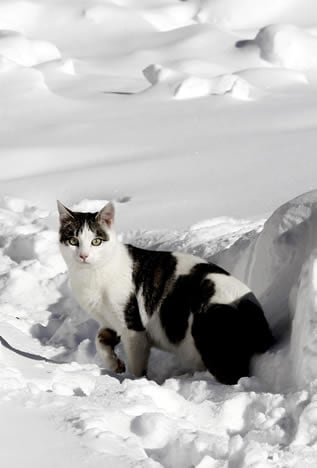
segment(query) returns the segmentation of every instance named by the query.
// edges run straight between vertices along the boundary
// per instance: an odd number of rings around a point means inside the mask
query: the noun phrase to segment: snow
[[[271,299],[271,284],[276,283],[282,297],[293,305],[294,325],[291,338],[277,349],[254,362],[257,378],[242,379],[238,385],[231,387],[217,384],[207,372],[187,374],[173,356],[157,351],[152,353],[148,379],[133,380],[128,375],[118,376],[102,372],[94,348],[95,323],[86,316],[74,302],[66,285],[65,266],[59,257],[56,231],[49,227],[50,215],[21,200],[9,198],[2,199],[1,218],[1,255],[7,266],[1,277],[0,299],[2,344],[0,357],[1,379],[0,393],[4,414],[9,411],[15,424],[19,424],[26,411],[26,423],[32,418],[34,429],[40,433],[52,452],[60,440],[61,432],[67,434],[60,456],[64,457],[71,450],[72,459],[91,460],[92,466],[97,466],[106,460],[117,466],[165,466],[169,467],[200,466],[275,466],[274,462],[291,466],[300,466],[301,461],[312,467],[316,453],[314,444],[316,417],[314,383],[316,376],[315,330],[311,326],[316,309],[315,223],[317,212],[317,192],[310,192],[280,207],[266,222],[222,218],[198,223],[182,233],[166,232],[163,237],[156,232],[121,234],[123,238],[146,247],[184,249],[195,253],[199,246],[204,247],[203,256],[227,266],[230,258],[234,260],[237,276],[248,276],[263,303]],[[27,466],[38,466],[40,451],[34,449],[34,436],[25,447]],[[84,200],[71,208],[76,209],[98,209],[106,200]],[[11,466],[19,466],[19,455],[9,450],[0,454],[0,461],[10,460]],[[8,431],[4,438],[9,446],[14,444],[16,433]],[[263,264],[263,243],[267,244],[266,252],[271,252]],[[292,284],[283,284],[281,270]],[[245,267],[252,264],[252,273]],[[304,246],[300,250],[300,243],[304,238]],[[267,294],[261,295],[260,286]]]
[[[317,38],[308,32],[300,28],[293,25],[271,25],[260,30],[254,40],[255,44],[259,47],[261,57],[268,61],[285,68],[296,70],[303,70],[312,68],[316,68],[317,64],[316,58],[317,44]]]
[[[289,22],[307,25],[315,24],[316,20],[316,13],[313,0],[266,0],[265,3],[260,0],[239,0],[239,2],[232,0],[200,0],[197,15],[198,21],[213,23],[229,29],[234,30],[253,28],[260,28],[269,24],[280,22],[282,18]]]
[[[0,55],[5,58],[20,65],[27,66],[33,66],[41,63],[60,58],[60,54],[58,50],[54,45],[44,41],[40,41],[30,40],[17,33],[9,31],[0,31]]]
[[[24,1],[0,0],[0,89],[1,111],[0,146],[0,365],[0,466],[33,468],[38,466],[85,467],[250,468],[276,467],[311,468],[316,466],[317,389],[316,340],[317,276],[316,107],[316,9],[314,0],[136,0]],[[146,248],[185,251],[223,265],[256,292],[278,341],[274,349],[253,361],[254,377],[241,379],[237,386],[222,386],[206,372],[189,373],[175,357],[153,349],[147,379],[105,372],[96,353],[94,342],[97,324],[86,316],[69,293],[66,267],[58,249],[56,198],[75,210],[96,211],[113,199],[116,205],[118,234],[122,240]]]

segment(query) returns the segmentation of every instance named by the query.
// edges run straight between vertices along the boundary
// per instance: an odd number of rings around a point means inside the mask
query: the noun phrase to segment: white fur
[[[196,265],[200,263],[207,263],[206,261],[198,257],[193,255],[180,253],[178,252],[174,252],[173,255],[177,260],[176,273],[176,277],[189,273],[190,270]]]
[[[124,308],[127,302],[132,289],[132,267],[131,260],[124,246],[118,243],[116,247],[116,253],[108,263],[103,264],[99,263],[93,266],[85,265],[71,265],[69,271],[71,288],[76,299],[83,308],[94,318],[98,321],[101,326],[106,326],[114,329],[120,334],[125,327],[124,312]]]
[[[99,355],[107,369],[114,371],[118,368],[118,359],[113,350],[112,347],[104,344],[101,344],[98,338],[98,333],[95,340],[95,342],[96,348]]]
[[[60,244],[61,252],[69,268],[70,284],[74,295],[80,305],[103,327],[107,327],[116,331],[121,337],[126,354],[129,370],[137,376],[143,375],[147,364],[151,344],[168,351],[176,352],[185,364],[197,369],[203,368],[201,358],[195,346],[191,331],[193,317],[190,313],[188,326],[185,337],[180,344],[176,345],[171,343],[168,339],[160,321],[159,308],[150,317],[147,313],[141,288],[137,295],[138,304],[141,320],[147,331],[137,332],[127,329],[124,315],[124,311],[134,287],[132,277],[132,261],[126,247],[118,241],[113,228],[113,205],[109,210],[106,206],[98,215],[102,214],[103,227],[110,239],[99,246],[93,246],[92,241],[95,235],[86,225],[77,236],[79,246]],[[210,303],[229,304],[251,291],[245,285],[233,277],[221,274],[212,273],[207,276],[215,283],[215,294],[210,299]],[[175,279],[181,275],[188,274],[194,265],[207,262],[195,256],[178,253],[174,253],[177,263],[175,275]],[[100,343],[97,338],[96,343],[97,350],[109,368],[114,370],[118,364],[118,360],[111,347]],[[69,216],[69,211],[62,204],[59,208],[61,216]]]
[[[175,352],[175,347],[168,339],[162,327],[160,320],[159,311],[155,311],[150,318],[147,325],[147,330],[153,344],[157,347],[164,350],[169,351]]]
[[[146,373],[148,360],[150,351],[150,344],[147,333],[146,331],[137,331],[125,329],[122,334],[121,338],[127,357],[127,362],[129,371],[133,373],[136,377],[140,377]]]
[[[147,328],[149,317],[146,311],[144,301],[143,291],[143,287],[141,286],[136,296],[137,299],[140,316],[142,322],[144,327]]]
[[[91,241],[97,236],[85,225],[82,231],[78,235],[79,246],[60,244],[60,249],[64,259],[69,268],[78,269],[78,263],[84,267],[82,268],[91,267],[95,267],[99,268],[109,264],[116,255],[117,250],[120,245],[116,237],[115,232],[111,229],[107,230],[107,234],[109,235],[109,240],[103,243],[99,246],[95,246],[91,245]],[[79,256],[83,254],[88,256],[84,263],[83,259]]]
[[[188,326],[184,340],[180,344],[175,351],[183,363],[189,367],[196,370],[203,370],[205,367],[203,363],[200,355],[194,343],[194,340],[191,331],[193,320],[193,316],[191,313],[188,322]]]
[[[210,273],[207,277],[214,282],[215,286],[215,293],[210,299],[210,303],[229,304],[237,300],[246,294],[250,293],[250,289],[243,283],[234,277],[222,274],[214,273]]]
[[[176,345],[170,342],[166,336],[165,332],[162,328],[158,311],[152,315],[152,316],[147,326],[147,331],[153,344],[157,347],[166,351],[176,353],[179,357],[182,363],[191,368],[199,370],[204,368],[201,357],[196,348],[191,332],[193,317],[191,313],[188,321],[188,325],[185,337],[180,343]]]
[[[110,228],[106,230],[109,240],[104,242],[99,246],[93,246],[90,241],[97,236],[86,225],[78,235],[79,246],[60,244],[61,252],[68,266],[70,283],[74,296],[83,309],[87,311],[100,325],[112,328],[120,334],[125,327],[124,308],[132,289],[132,262],[125,247],[118,241],[114,230]],[[79,258],[81,254],[87,255],[86,262]]]

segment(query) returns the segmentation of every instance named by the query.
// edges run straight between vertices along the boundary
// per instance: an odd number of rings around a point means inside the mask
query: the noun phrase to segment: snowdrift
[[[3,423],[0,427],[0,466],[34,468],[45,463],[47,468],[155,467],[174,468],[315,468],[317,459],[316,376],[316,192],[311,192],[281,206],[269,219],[264,220],[278,205],[316,186],[316,0],[84,0],[71,2],[31,0],[0,0],[0,98],[2,109],[0,173],[1,189],[0,220],[0,407]],[[84,196],[89,198],[77,204],[77,209],[97,210],[108,198],[117,201],[118,227],[123,240],[148,248],[185,250],[222,264],[251,286],[259,296],[279,343],[275,350],[254,361],[254,378],[242,379],[236,387],[222,387],[207,373],[190,374],[171,356],[154,350],[151,356],[149,379],[133,380],[128,374],[120,377],[103,371],[93,343],[97,324],[86,317],[69,294],[65,267],[57,248],[56,195],[70,206]],[[23,441],[23,450],[16,450],[17,440]]]
[[[197,18],[202,22],[207,22],[214,23],[225,28],[236,30],[241,29],[260,28],[268,24],[277,23],[281,22],[281,18],[290,22],[306,25],[310,25],[316,22],[317,16],[314,6],[314,0],[266,0],[265,3],[261,0],[201,0],[197,14]]]
[[[128,375],[117,376],[101,372],[93,343],[96,326],[75,304],[67,288],[65,266],[58,251],[56,231],[49,229],[49,213],[19,199],[2,198],[0,210],[0,332],[1,336],[0,359],[0,398],[39,409],[44,404],[48,414],[54,413],[60,427],[71,427],[81,435],[87,456],[93,452],[118,466],[124,466],[132,461],[143,467],[240,466],[270,466],[268,460],[277,460],[285,466],[299,466],[303,457],[311,467],[315,456],[316,416],[314,393],[317,383],[316,315],[317,311],[317,190],[296,198],[277,209],[264,224],[261,220],[250,222],[224,218],[202,222],[183,232],[136,232],[122,233],[123,239],[145,247],[186,250],[216,260],[250,285],[263,303],[268,318],[277,336],[285,335],[278,348],[254,362],[257,378],[243,379],[234,387],[221,386],[207,373],[186,374],[174,357],[155,350],[151,355],[149,379],[131,380]],[[76,205],[76,209],[98,209],[106,200],[86,200]],[[49,429],[35,418],[35,427],[45,432]]]

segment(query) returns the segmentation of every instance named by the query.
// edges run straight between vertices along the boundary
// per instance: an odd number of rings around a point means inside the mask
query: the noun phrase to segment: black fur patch
[[[234,304],[210,304],[205,314],[196,314],[193,321],[192,334],[197,348],[207,369],[223,384],[235,384],[241,377],[250,375],[250,360],[254,354],[265,352],[273,343],[273,338],[262,309],[252,293],[246,295]]]
[[[211,263],[199,263],[193,267],[190,273],[191,274],[196,274],[205,275],[205,276],[211,273],[222,274],[230,276],[230,275],[227,271],[215,264]]]
[[[135,294],[131,294],[130,298],[124,310],[124,315],[126,324],[128,329],[134,330],[137,331],[144,331],[145,329],[142,323],[139,311],[137,300]]]
[[[160,307],[160,318],[167,337],[171,342],[177,344],[185,337],[188,325],[188,320],[190,312],[196,313],[205,309],[215,290],[213,282],[205,276],[211,273],[215,273],[229,275],[226,271],[216,265],[209,263],[200,263],[194,266],[188,274],[180,276],[176,279],[175,274],[178,260],[172,253],[168,252],[149,251],[141,249],[128,245],[128,249],[133,260],[133,279],[137,293],[142,287],[142,291],[146,312],[151,316],[156,309]]]
[[[264,353],[276,342],[266,319],[262,307],[252,292],[250,292],[239,299],[236,303],[239,315],[243,315],[249,331],[248,340],[253,351],[257,353]]]
[[[98,213],[89,213],[75,212],[71,212],[72,216],[67,217],[66,219],[61,222],[59,231],[60,237],[60,242],[67,244],[68,240],[72,237],[77,237],[78,235],[83,229],[86,224],[90,230],[96,234],[96,237],[99,237],[105,241],[109,240],[107,233],[103,230],[96,217]]]
[[[160,304],[173,283],[175,275],[175,271],[177,262],[176,258],[169,252],[156,252],[140,249],[130,245],[127,245],[128,249],[133,260],[133,279],[137,294],[141,287],[142,290],[146,312],[151,316]]]
[[[203,313],[209,305],[210,298],[215,294],[215,284],[206,276],[211,273],[222,273],[221,269],[215,265],[202,263],[194,266],[188,274],[179,276],[176,281],[172,291],[165,299],[161,305],[160,316],[162,325],[168,338],[172,343],[176,344],[183,340],[185,337],[188,326],[188,321],[190,313]],[[224,275],[228,273],[223,271]]]
[[[115,331],[109,328],[102,328],[98,333],[98,340],[101,344],[105,346],[109,346],[113,349],[120,341],[120,338]]]

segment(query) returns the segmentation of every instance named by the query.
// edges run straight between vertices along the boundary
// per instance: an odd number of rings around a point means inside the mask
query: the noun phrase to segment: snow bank
[[[254,40],[255,44],[259,47],[261,57],[270,62],[281,67],[297,70],[305,70],[317,67],[317,37],[302,29],[293,25],[272,25],[261,29]]]
[[[305,74],[299,71],[289,70],[284,69],[280,68],[269,68],[265,69],[256,68],[252,69],[244,70],[236,74],[246,80],[251,86],[259,88],[263,90],[273,90],[286,88],[291,86],[306,85],[308,84],[308,80]]]
[[[297,282],[293,287],[290,305],[292,309],[291,311],[294,315],[290,343],[290,358],[292,366],[292,381],[297,387],[302,388],[308,385],[317,378],[317,275],[317,251],[315,245],[315,250],[312,251],[308,259],[302,268],[300,277]],[[317,227],[311,233],[314,237],[317,232]],[[316,417],[313,424],[317,423]],[[316,239],[312,239],[315,244]]]
[[[41,6],[35,2],[23,0],[21,1],[3,0],[0,5],[0,30],[5,30],[18,31],[23,34],[28,34],[32,30],[39,18],[40,14]]]
[[[96,1],[96,4],[84,9],[82,13],[84,19],[93,23],[107,29],[107,34],[120,34],[139,33],[140,31],[147,32],[153,31],[154,29],[146,19],[142,17],[142,15],[130,8],[123,8],[111,2],[107,4],[102,4]]]
[[[316,287],[315,204],[313,193],[282,208],[263,226],[262,216],[298,191],[303,193],[315,185],[316,74],[314,60],[317,17],[316,0],[125,0],[41,1],[1,0],[0,5],[0,82],[2,109],[0,173],[2,192],[35,200],[34,204],[8,197],[0,202],[0,404],[3,418],[11,422],[0,428],[0,466],[35,468],[46,458],[48,466],[104,467],[239,468],[264,467],[316,468],[316,445],[315,302]],[[95,354],[94,337],[97,325],[75,305],[67,286],[67,275],[57,247],[56,195],[75,209],[98,209],[108,199],[118,200],[118,230],[121,238],[144,247],[183,250],[217,261],[250,283],[259,294],[276,334],[285,336],[284,344],[253,363],[257,377],[242,379],[236,387],[218,385],[208,373],[187,374],[175,357],[153,349],[147,379],[134,380],[128,375],[117,376],[104,372]],[[141,72],[150,64],[161,64],[149,70],[150,89]],[[34,206],[39,203],[55,211],[50,215]],[[16,451],[16,440],[24,440],[23,450]],[[248,102],[236,102],[231,95]]]
[[[12,31],[2,31],[0,33],[0,55],[20,65],[27,66],[33,66],[43,62],[57,59],[62,56],[56,46],[48,42],[28,39],[16,32]]]
[[[291,22],[309,25],[316,21],[316,13],[314,0],[267,0],[264,2],[260,0],[202,0],[196,16],[200,22],[206,22],[218,25],[231,30],[257,28],[263,27],[268,24],[277,23],[281,22],[281,18],[286,18]]]
[[[154,63],[143,70],[144,75],[153,86],[151,92],[155,91],[155,85],[165,84],[166,92],[177,99],[188,99],[213,95],[223,95],[227,93],[238,99],[249,99],[251,95],[250,87],[246,80],[236,75],[229,74],[214,77],[209,79],[196,76],[189,76],[177,70],[173,70]],[[162,95],[162,86],[157,86],[159,95]]]
[[[86,316],[72,300],[65,282],[65,266],[58,252],[56,231],[48,230],[48,213],[23,200],[8,198],[0,200],[0,255],[2,270],[0,276],[0,400],[4,398],[23,411],[24,404],[37,416],[43,410],[58,423],[59,430],[72,431],[75,437],[79,437],[86,452],[84,459],[98,454],[99,468],[106,462],[123,468],[131,463],[146,468],[163,466],[168,468],[213,467],[229,467],[274,466],[275,462],[283,466],[301,467],[304,459],[307,467],[313,468],[316,458],[315,440],[316,432],[315,366],[316,354],[315,334],[316,326],[316,265],[315,252],[317,220],[317,192],[310,192],[280,207],[262,228],[263,222],[221,218],[200,222],[183,232],[132,232],[123,234],[125,239],[138,245],[155,248],[177,248],[220,260],[227,260],[240,276],[244,275],[259,293],[260,286],[272,293],[272,283],[281,303],[289,293],[294,316],[290,346],[263,356],[261,379],[244,378],[234,387],[220,385],[206,372],[187,375],[174,357],[155,349],[151,356],[149,374],[150,378],[131,380],[128,375],[115,376],[101,371],[93,343],[96,324]],[[74,204],[73,209],[98,210],[107,200],[87,200]],[[287,371],[292,381],[281,387],[282,377]],[[279,387],[290,393],[270,393]],[[59,453],[63,455],[69,444],[68,440]],[[18,463],[10,454],[14,467]]]
[[[217,261],[232,272],[236,276],[249,285],[256,294],[264,308],[266,315],[274,333],[280,340],[284,338],[284,344],[287,348],[287,355],[281,358],[284,364],[279,370],[281,381],[287,379],[289,385],[294,385],[300,388],[317,378],[316,358],[317,354],[316,341],[316,315],[317,311],[316,292],[317,211],[317,190],[300,196],[278,208],[265,223],[260,234],[244,246],[239,240],[225,252],[218,254]],[[288,374],[282,377],[281,369]]]
[[[194,23],[194,17],[197,11],[197,7],[194,2],[189,1],[187,2],[175,2],[170,0],[162,5],[149,7],[143,10],[140,10],[140,15],[151,24],[159,31],[167,31],[189,25]]]
[[[12,102],[20,100],[22,97],[28,100],[36,95],[43,96],[43,92],[47,95],[50,94],[43,75],[41,71],[35,69],[12,65],[12,61],[8,67],[7,62],[5,65],[5,73],[1,73],[1,68],[0,71],[1,97],[4,103],[5,101]]]
[[[291,293],[292,289],[299,279],[303,266],[310,257],[316,246],[317,238],[317,191],[311,191],[279,207],[266,222],[261,233],[248,247],[239,260],[232,267],[234,274],[247,283],[260,299],[265,308],[268,319],[278,334],[279,324],[289,320],[292,316],[289,302],[292,298]]]
[[[186,99],[211,95],[222,95],[228,93],[238,99],[248,100],[251,96],[250,87],[247,81],[235,75],[223,75],[209,80],[205,78],[191,77],[184,79],[176,88],[173,95],[178,99]]]

